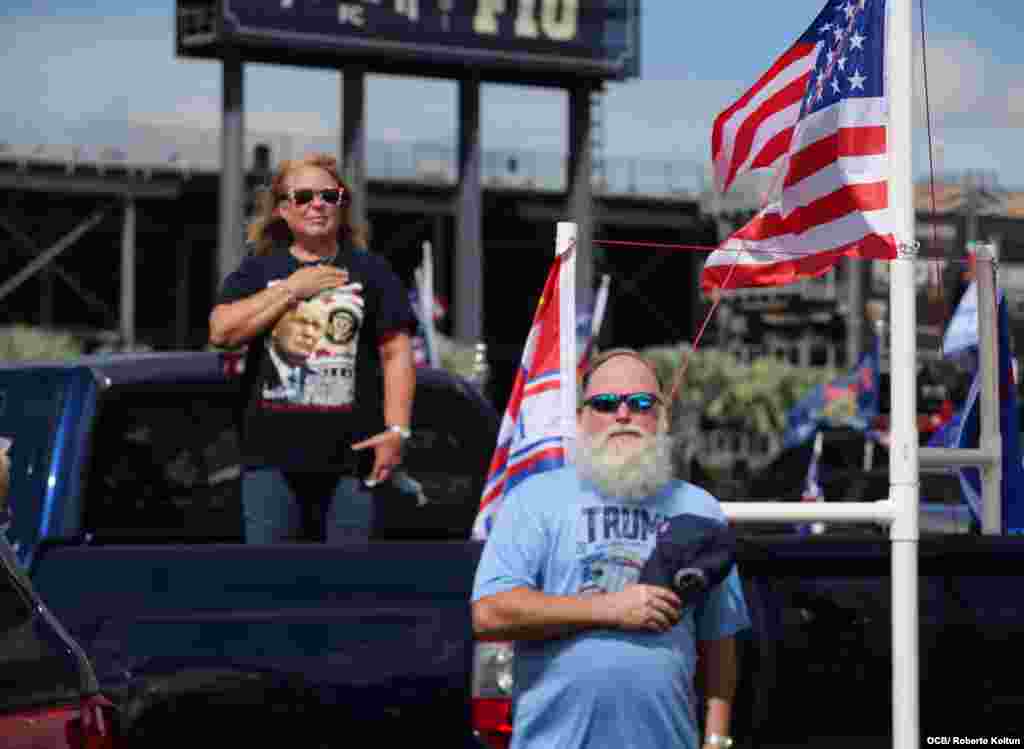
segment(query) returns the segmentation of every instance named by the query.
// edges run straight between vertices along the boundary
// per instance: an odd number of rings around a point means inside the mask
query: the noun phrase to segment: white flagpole
[[[889,208],[893,215],[899,256],[891,262],[890,284],[891,344],[891,399],[890,498],[894,509],[891,527],[892,695],[893,746],[897,749],[915,749],[920,746],[918,564],[919,518],[919,460],[916,421],[916,306],[914,272],[914,217],[912,183],[912,141],[911,120],[912,72],[912,10],[910,0],[889,0],[887,58],[888,72],[886,85],[889,110],[888,150],[890,163]]]
[[[560,370],[561,415],[566,462],[574,462],[576,437],[576,403],[577,395],[576,374],[577,358],[575,290],[576,284],[576,258],[577,224],[572,222],[557,222],[555,255],[563,258],[559,279]]]
[[[421,314],[429,355],[429,366],[433,368],[440,368],[440,354],[437,344],[434,322],[434,307],[435,303],[433,271],[432,246],[429,241],[423,241],[422,246],[422,277],[419,290]]]
[[[975,282],[977,286],[977,314],[979,342],[980,400],[979,447],[991,455],[991,460],[981,467],[981,515],[982,533],[986,535],[999,535],[1002,531],[1002,454],[1003,450],[999,400],[999,301],[994,266],[995,258],[992,245],[978,245],[976,251]]]

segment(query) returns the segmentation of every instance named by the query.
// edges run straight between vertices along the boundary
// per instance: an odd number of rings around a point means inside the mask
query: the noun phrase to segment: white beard
[[[657,494],[671,481],[673,476],[672,437],[662,429],[655,435],[635,428],[614,425],[602,433],[589,437],[584,435],[578,442],[576,460],[578,473],[583,480],[593,484],[602,495],[634,503],[640,503]],[[630,446],[624,450],[610,439],[618,433],[638,434],[639,439],[630,440]]]

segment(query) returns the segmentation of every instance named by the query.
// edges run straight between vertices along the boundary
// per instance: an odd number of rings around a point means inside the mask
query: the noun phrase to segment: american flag
[[[539,302],[499,432],[497,445],[492,458],[472,533],[473,538],[484,539],[489,534],[506,492],[531,475],[563,466],[568,462],[569,445],[564,416],[564,396],[575,398],[574,361],[563,368],[562,361],[567,352],[563,342],[572,340],[573,320],[563,320],[560,296],[562,278],[570,253],[555,258]],[[566,278],[571,282],[573,274]]]
[[[887,105],[884,74],[885,0],[830,0],[809,28],[742,97],[718,116],[713,126],[712,151],[717,189],[724,193],[744,172],[775,166],[775,189],[753,221],[731,235],[707,260],[701,276],[702,288],[780,285],[826,272],[843,255],[889,260],[897,254],[888,199]]]

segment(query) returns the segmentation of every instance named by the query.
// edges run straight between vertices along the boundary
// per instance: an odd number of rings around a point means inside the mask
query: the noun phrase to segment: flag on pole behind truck
[[[531,475],[563,466],[570,461],[569,437],[566,433],[564,400],[566,393],[575,400],[575,352],[562,344],[575,339],[572,316],[564,314],[562,275],[574,269],[571,251],[556,257],[549,272],[526,343],[499,432],[497,445],[488,471],[478,514],[472,532],[474,539],[487,538],[506,492]]]
[[[584,373],[593,359],[597,347],[597,343],[607,306],[610,284],[610,275],[604,274],[590,310],[579,312],[577,316],[577,346],[578,350],[577,381],[581,380]]]
[[[440,366],[440,353],[437,349],[436,335],[433,328],[436,322],[445,315],[443,304],[434,297],[433,314],[433,320],[426,317],[426,312],[424,298],[418,286],[409,292],[409,299],[416,321],[416,329],[412,338],[412,343],[414,362],[417,367],[435,367]]]
[[[845,427],[868,433],[879,413],[880,393],[879,379],[880,369],[880,340],[876,337],[874,345],[863,354],[857,365],[850,372],[827,383],[816,386],[788,412],[786,429],[783,436],[783,448],[787,449],[803,443],[812,438],[822,427],[835,428]]]
[[[823,451],[823,433],[819,431],[816,435],[800,499],[801,502],[813,503],[826,501],[826,499],[819,475],[821,455]],[[825,524],[819,520],[810,522],[797,524],[796,530],[799,535],[820,534],[826,530]]]
[[[1002,467],[1001,498],[1002,534],[1024,535],[1024,467],[1021,456],[1019,415],[1017,409],[1017,388],[1012,361],[1006,299],[1001,291],[997,293],[998,351],[997,383],[999,388],[999,413],[1002,444]],[[964,294],[950,323],[944,343],[944,352],[950,355],[961,354],[978,346],[977,331],[977,291],[975,282]],[[959,428],[954,435],[953,446],[975,448],[979,447],[981,375],[979,366],[975,371],[962,412]],[[962,497],[970,510],[976,525],[980,526],[982,517],[981,477],[979,468],[967,467],[959,470]],[[973,337],[968,333],[973,318]]]

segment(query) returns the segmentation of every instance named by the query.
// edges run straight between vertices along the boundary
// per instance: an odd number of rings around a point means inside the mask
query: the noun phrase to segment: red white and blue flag
[[[1001,289],[997,292],[998,378],[1000,412],[999,416],[1002,456],[1001,504],[1002,534],[1024,535],[1024,466],[1022,460],[1019,418],[1016,395],[1018,388],[1014,372],[1006,297]],[[975,282],[962,297],[947,331],[944,348],[947,355],[956,355],[979,345],[977,335],[977,288]],[[976,369],[957,427],[950,434],[951,447],[976,448],[980,445],[981,369]],[[980,469],[974,467],[964,467],[959,470],[961,493],[979,529],[984,515]],[[973,332],[973,342],[969,333],[958,335],[956,331],[965,329]],[[966,327],[961,320],[969,321]]]
[[[574,282],[574,251],[569,251],[555,258],[542,292],[499,432],[497,446],[492,458],[472,535],[477,539],[487,538],[506,492],[531,475],[561,467],[571,461],[575,424],[567,422],[574,408],[575,396],[575,339],[573,314],[565,315],[566,305],[571,311],[575,306],[574,300],[565,298]]]
[[[819,502],[824,501],[824,494],[818,479],[820,451],[814,450],[812,455],[801,496],[801,502]]]
[[[802,502],[825,502],[825,496],[819,478],[819,468],[820,458],[823,448],[823,433],[818,431],[815,441],[800,500]],[[822,533],[825,529],[824,523],[819,522],[797,524],[796,531],[802,535]]]
[[[604,274],[594,300],[592,311],[581,311],[577,313],[577,347],[579,351],[577,369],[577,382],[581,382],[584,374],[594,357],[597,341],[603,321],[609,295],[610,283],[610,275]]]
[[[896,253],[888,196],[889,161],[887,147],[888,109],[885,91],[885,0],[830,0],[809,28],[744,95],[717,117],[712,132],[712,155],[717,189],[724,194],[740,176],[755,169],[776,168],[775,188],[760,212],[751,222],[731,235],[707,260],[700,279],[703,289],[779,285],[827,272],[843,255],[890,260]]]

